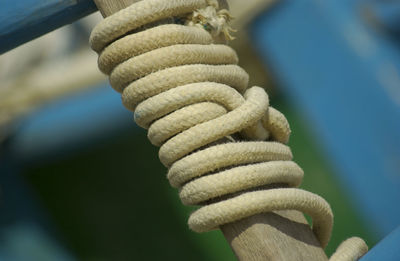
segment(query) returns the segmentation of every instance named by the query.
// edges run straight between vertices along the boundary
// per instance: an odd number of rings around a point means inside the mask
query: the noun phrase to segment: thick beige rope
[[[354,260],[358,260],[360,258],[368,251],[368,247],[362,239],[357,237],[351,237],[340,244],[335,253],[331,256],[330,261]]]
[[[237,65],[238,59],[234,50],[223,44],[213,44],[213,38],[223,33],[230,38],[226,22],[230,17],[226,10],[218,10],[217,1],[195,0],[147,0],[136,3],[106,18],[92,30],[90,42],[93,49],[99,53],[99,69],[110,76],[111,87],[122,94],[123,104],[133,112],[138,125],[149,130],[148,137],[154,145],[161,146],[159,156],[162,163],[169,168],[168,178],[172,186],[179,188],[183,204],[203,205],[189,217],[189,227],[198,232],[215,229],[222,225],[263,212],[292,209],[301,211],[312,217],[314,232],[323,247],[327,245],[331,234],[333,215],[327,202],[315,194],[296,188],[301,182],[304,173],[292,160],[291,150],[285,145],[288,141],[290,132],[288,123],[281,113],[269,106],[268,96],[262,88],[254,87],[247,89],[248,74]],[[354,260],[366,252],[366,245],[360,238],[343,242],[333,257],[337,260]],[[175,24],[166,24],[166,19],[172,17]],[[281,188],[269,189],[263,188],[271,184]]]

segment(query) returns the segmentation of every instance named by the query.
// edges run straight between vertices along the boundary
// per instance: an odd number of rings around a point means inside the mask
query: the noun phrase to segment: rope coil
[[[169,170],[167,176],[171,185],[179,189],[182,203],[202,206],[190,216],[188,223],[192,230],[199,232],[215,229],[222,225],[259,213],[280,210],[296,209],[311,216],[313,220],[313,230],[323,248],[327,245],[332,231],[333,215],[328,203],[319,196],[297,188],[301,183],[303,171],[292,159],[291,150],[286,146],[290,133],[289,124],[284,116],[269,105],[268,96],[262,87],[247,88],[248,74],[237,65],[238,59],[235,51],[226,45],[214,43],[213,37],[222,32],[229,38],[230,29],[223,22],[230,18],[226,10],[217,10],[218,6],[215,1],[197,0],[147,0],[138,2],[106,18],[93,29],[90,39],[91,48],[99,54],[99,70],[109,75],[111,86],[122,95],[122,101],[125,107],[134,112],[135,121],[140,126],[149,130],[148,137],[154,145],[160,146],[159,156],[161,161]],[[181,22],[184,16],[194,20],[185,21],[181,24],[164,24],[163,20],[172,17]],[[262,189],[267,185],[280,185],[274,189]],[[208,25],[207,15],[215,16]],[[161,21],[152,27],[145,26]]]

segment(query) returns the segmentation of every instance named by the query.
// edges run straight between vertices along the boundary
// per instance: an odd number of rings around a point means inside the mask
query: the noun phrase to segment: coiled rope
[[[191,229],[198,232],[208,231],[228,223],[260,213],[278,210],[298,210],[311,216],[313,221],[312,229],[323,248],[327,245],[332,231],[333,215],[327,202],[319,196],[297,188],[301,183],[303,171],[292,159],[291,150],[284,144],[288,142],[290,131],[286,118],[279,112],[270,106],[266,92],[260,86],[247,89],[248,74],[237,65],[238,59],[235,51],[226,45],[214,43],[214,38],[222,33],[230,39],[230,30],[226,23],[230,16],[226,10],[218,10],[218,2],[209,0],[146,0],[134,4],[106,18],[93,29],[90,39],[91,48],[99,54],[98,64],[101,71],[109,75],[111,86],[122,95],[122,102],[128,109],[133,111],[136,124],[148,130],[148,137],[154,145],[160,146],[159,156],[161,161],[169,170],[167,175],[171,185],[179,189],[181,201],[185,204],[202,206],[191,215],[188,222]],[[335,256],[357,258],[365,252],[366,245],[356,237],[344,242]],[[280,188],[266,189],[271,184]],[[356,241],[358,247],[349,247]]]

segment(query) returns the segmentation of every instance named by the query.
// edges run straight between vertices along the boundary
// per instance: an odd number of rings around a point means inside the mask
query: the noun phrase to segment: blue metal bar
[[[0,15],[0,54],[5,52],[31,40],[67,24],[71,23],[97,10],[96,6],[92,0],[10,0],[4,0],[1,2]]]
[[[400,208],[398,204],[400,196],[400,50],[397,43],[368,27],[360,13],[362,1],[312,0],[302,1],[283,1],[269,12],[259,17],[253,24],[251,30],[253,41],[264,59],[269,65],[283,89],[311,124],[310,129],[326,151],[343,185],[351,197],[350,199],[360,212],[373,232],[381,236],[386,235],[400,224]]]
[[[361,261],[375,261],[379,260],[392,261],[396,261],[400,260],[400,225],[399,227],[387,236],[368,252],[365,256],[361,258]]]

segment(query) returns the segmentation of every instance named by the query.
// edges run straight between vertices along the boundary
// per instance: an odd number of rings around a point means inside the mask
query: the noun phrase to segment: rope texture
[[[226,10],[218,10],[216,1],[196,0],[147,0],[138,2],[106,18],[93,29],[90,39],[91,48],[99,54],[98,62],[100,70],[109,76],[112,87],[122,94],[122,101],[125,107],[133,111],[135,120],[138,125],[148,130],[148,137],[153,145],[160,146],[159,159],[169,170],[167,176],[171,185],[179,189],[180,197],[184,204],[202,206],[189,217],[189,227],[198,233],[215,229],[222,225],[263,212],[294,209],[307,214],[313,218],[312,230],[324,248],[327,244],[331,234],[333,215],[328,203],[319,196],[297,188],[303,177],[303,171],[292,159],[291,150],[286,146],[290,133],[288,122],[282,114],[270,106],[266,92],[260,86],[247,89],[248,74],[237,65],[238,58],[234,50],[226,45],[214,43],[214,36],[220,32],[230,37],[228,28],[225,23],[230,18]],[[354,240],[344,242],[335,254],[333,260],[353,260],[365,251],[365,243],[360,239],[354,248]],[[275,189],[265,189],[272,184],[280,187]]]

